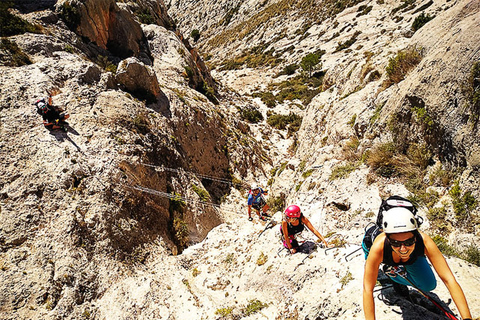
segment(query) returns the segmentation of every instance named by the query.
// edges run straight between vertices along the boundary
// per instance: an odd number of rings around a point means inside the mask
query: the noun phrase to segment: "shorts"
[[[266,205],[266,201],[261,197],[258,202],[252,204],[252,207],[256,210],[260,210]]]

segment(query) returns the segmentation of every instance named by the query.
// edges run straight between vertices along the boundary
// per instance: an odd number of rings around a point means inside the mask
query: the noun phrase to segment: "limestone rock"
[[[120,63],[116,73],[115,78],[118,84],[125,88],[126,91],[131,93],[138,98],[147,100],[149,103],[157,101],[160,97],[165,95],[160,89],[157,77],[149,67],[144,65],[142,62],[135,58],[128,58]]]

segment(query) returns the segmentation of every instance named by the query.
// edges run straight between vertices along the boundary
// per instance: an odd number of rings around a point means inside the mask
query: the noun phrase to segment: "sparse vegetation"
[[[425,25],[428,22],[434,18],[434,16],[426,15],[425,14],[423,11],[419,16],[416,17],[413,23],[411,29],[415,32]]]
[[[251,123],[256,123],[260,122],[264,120],[264,118],[262,114],[259,110],[254,107],[250,106],[248,106],[242,108],[238,107],[239,112],[242,119],[247,121]]]
[[[464,90],[466,94],[470,106],[471,118],[472,122],[476,124],[479,120],[478,116],[480,112],[480,61],[478,61],[473,64]]]
[[[302,117],[297,115],[292,112],[288,115],[282,115],[274,113],[269,114],[267,119],[267,123],[271,126],[277,129],[282,130],[288,129],[288,133],[289,137],[293,133],[298,131],[301,125],[302,121]]]
[[[350,281],[354,279],[352,274],[349,270],[346,275],[340,280],[341,286],[342,284],[341,288],[344,289],[342,288],[350,282]]]
[[[77,7],[72,5],[69,1],[65,1],[62,5],[60,9],[60,16],[70,30],[75,31],[79,24],[81,19],[81,15]]]
[[[38,25],[34,25],[11,13],[9,8],[12,8],[14,4],[12,1],[2,1],[0,4],[0,37],[9,37],[14,35],[23,34],[28,32],[35,33],[42,33],[42,28]]]
[[[252,299],[254,300],[250,300],[246,307],[243,310],[243,315],[245,316],[249,316],[260,311],[262,309],[267,307],[269,305],[264,303],[257,299]]]
[[[4,62],[6,66],[19,67],[25,65],[32,64],[32,62],[27,54],[26,54],[20,49],[16,43],[6,38],[2,38],[0,44],[0,50],[2,50],[8,54],[10,58],[5,61]]]
[[[470,191],[462,193],[462,191],[459,185],[459,181],[457,180],[454,185],[450,190],[449,193],[452,198],[453,207],[457,221],[463,224],[472,224],[471,213],[477,205],[477,201]]]
[[[185,248],[188,242],[188,234],[189,234],[188,230],[188,226],[186,222],[180,218],[176,217],[173,222],[174,237],[176,241],[177,245],[178,245],[182,248]]]
[[[190,34],[190,35],[194,41],[195,42],[197,42],[199,40],[200,36],[200,31],[197,29],[193,29]]]
[[[211,197],[210,196],[208,192],[208,191],[203,188],[196,186],[198,185],[192,184],[192,188],[194,191],[199,197],[201,201],[209,201],[207,200]]]
[[[233,307],[227,307],[223,308],[220,308],[215,311],[215,314],[220,316],[223,317],[227,317],[231,315],[234,309]]]
[[[138,18],[141,23],[146,24],[154,24],[155,22],[155,18],[152,13],[150,9],[151,8],[144,7],[135,12],[135,14]]]
[[[274,55],[275,51],[274,48],[267,50],[268,44],[262,44],[244,52],[238,56],[232,59],[225,61],[220,69],[221,70],[234,70],[239,69],[245,66],[249,68],[256,68],[266,66],[274,67],[281,63],[282,59]]]
[[[356,31],[351,37],[351,38],[344,42],[339,42],[335,51],[336,52],[349,48],[352,45],[357,41],[357,37],[362,33],[360,31]]]
[[[394,58],[390,58],[386,71],[388,78],[388,86],[394,83],[398,83],[404,79],[407,73],[417,65],[418,65],[422,58],[422,50],[416,47],[408,49],[399,51]]]
[[[257,265],[260,266],[264,265],[268,260],[268,256],[266,255],[262,252],[261,251],[260,255],[257,260]]]
[[[332,171],[332,172],[329,177],[329,180],[332,181],[338,179],[342,179],[347,177],[350,173],[354,171],[358,168],[358,164],[351,163],[347,163],[347,164],[335,166]]]

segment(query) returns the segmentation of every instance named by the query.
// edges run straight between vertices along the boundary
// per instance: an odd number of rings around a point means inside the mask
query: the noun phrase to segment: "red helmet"
[[[299,218],[301,215],[301,210],[299,206],[295,205],[291,205],[287,207],[285,211],[285,215],[288,217],[295,218]]]

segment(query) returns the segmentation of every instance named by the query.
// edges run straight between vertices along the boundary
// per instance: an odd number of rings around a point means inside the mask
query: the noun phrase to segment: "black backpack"
[[[391,196],[385,200],[382,200],[377,216],[376,223],[370,222],[365,228],[365,234],[362,243],[362,247],[365,254],[365,258],[367,257],[370,249],[375,239],[379,234],[383,232],[383,228],[382,226],[384,213],[392,208],[397,207],[404,207],[411,211],[416,218],[419,226],[423,221],[422,217],[416,216],[418,210],[411,201],[399,196],[395,195]]]

